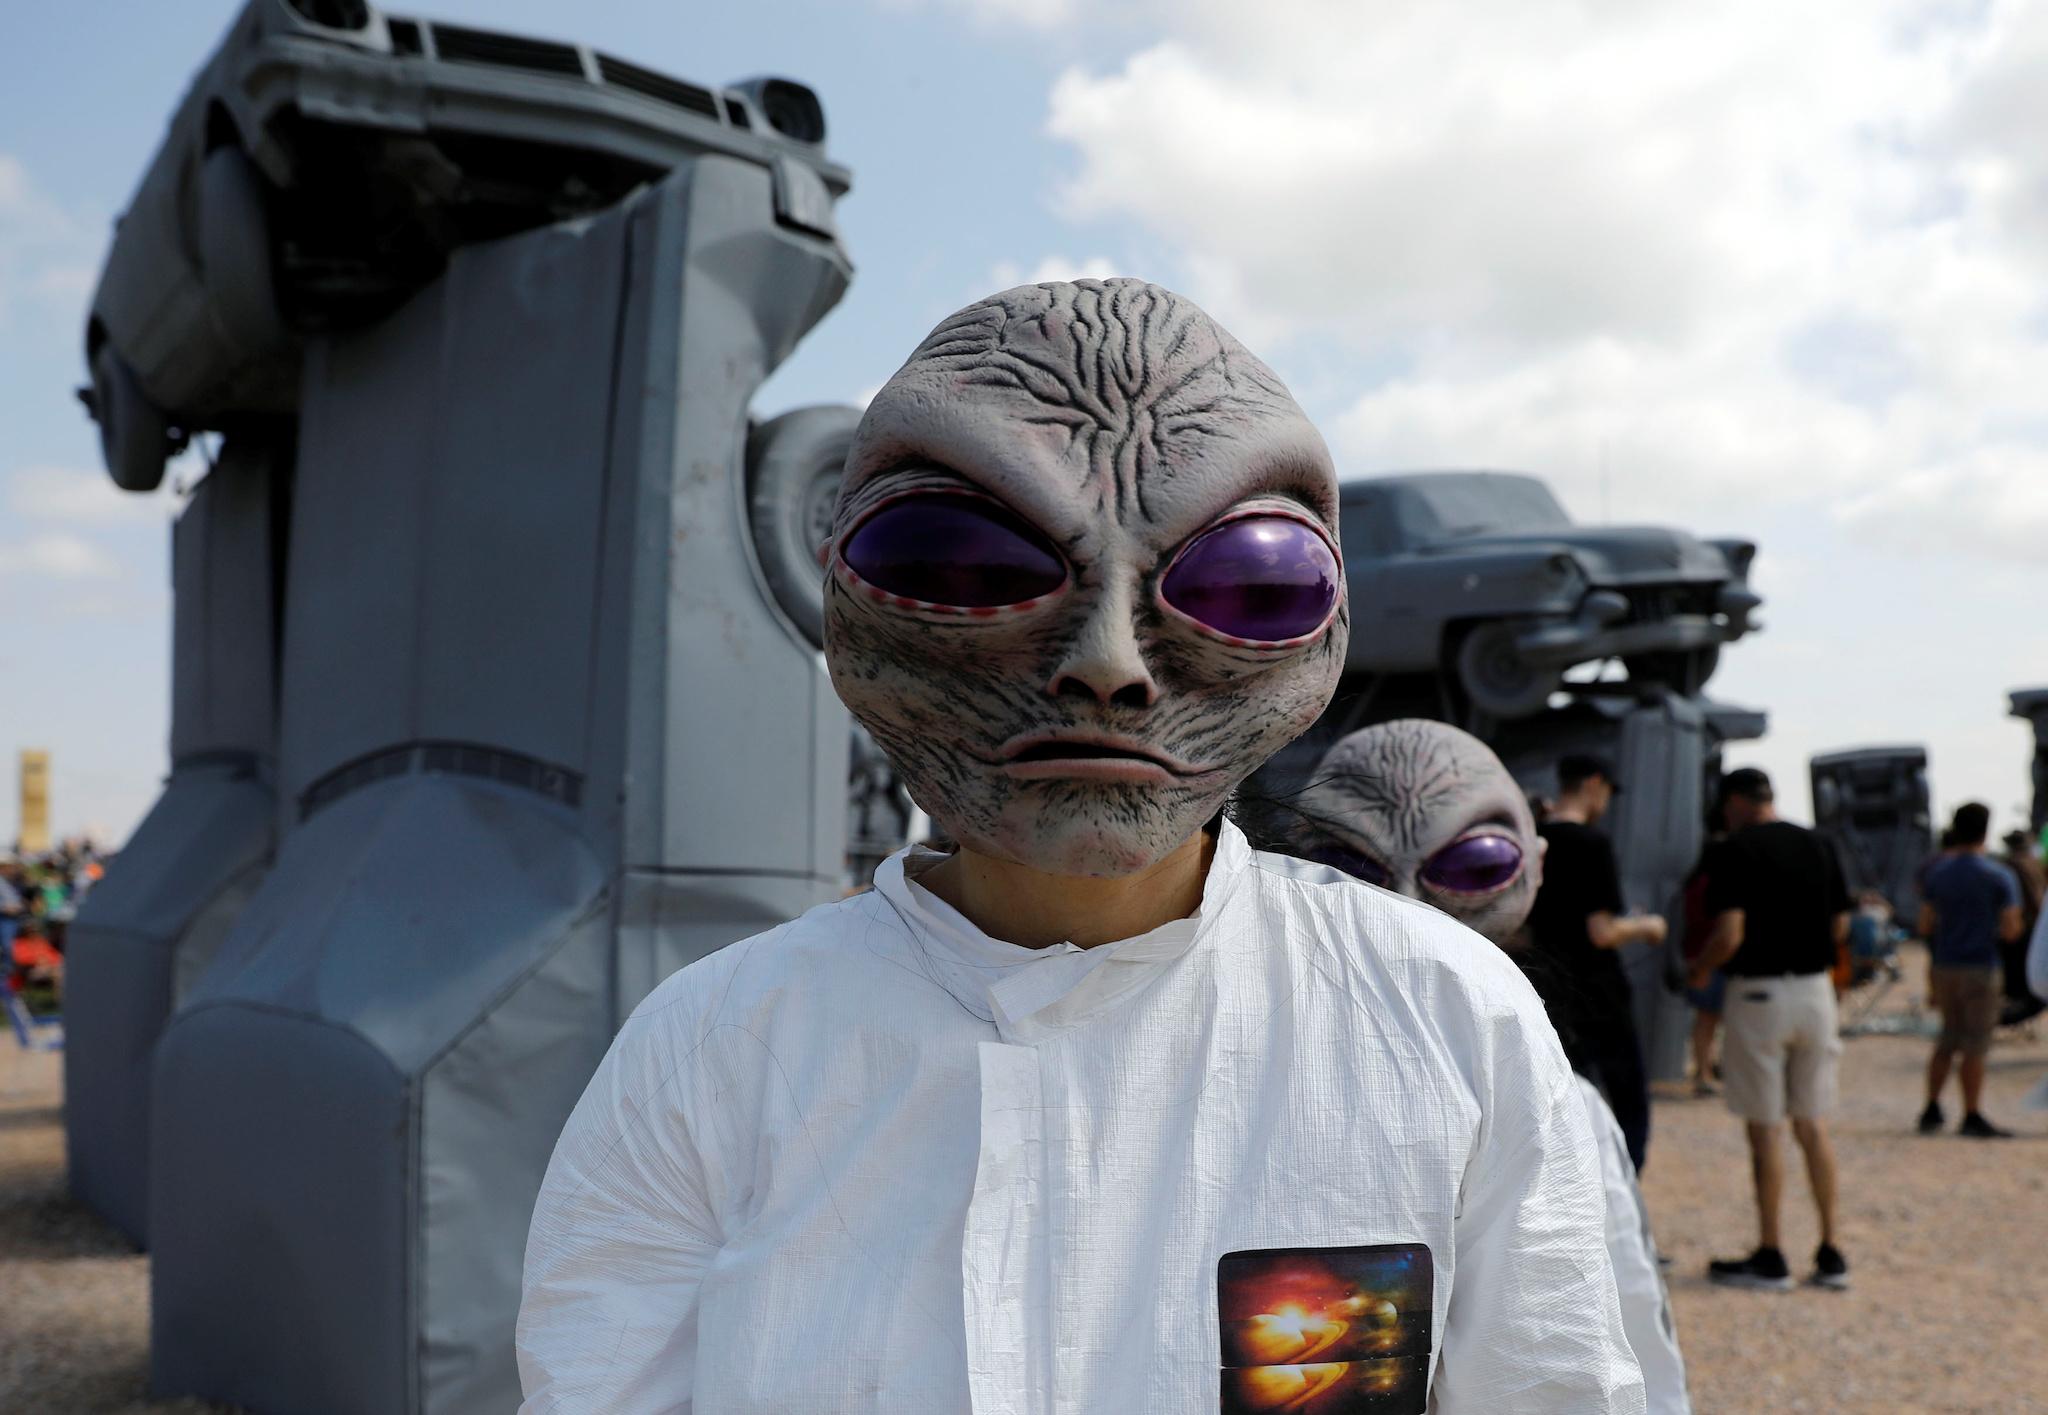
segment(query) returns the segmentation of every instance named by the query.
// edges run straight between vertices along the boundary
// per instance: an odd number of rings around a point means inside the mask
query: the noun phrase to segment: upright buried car
[[[123,486],[154,486],[175,429],[219,429],[223,443],[178,522],[172,779],[73,930],[66,1109],[74,1190],[151,1247],[152,1387],[258,1410],[464,1415],[518,1404],[513,1348],[522,1234],[559,1126],[619,1025],[654,983],[686,962],[841,894],[848,725],[816,654],[815,506],[840,469],[849,410],[815,407],[756,422],[756,391],[846,288],[852,266],[832,229],[831,198],[848,177],[822,150],[823,116],[809,90],[781,80],[702,88],[570,45],[384,16],[356,0],[248,0],[179,108],[114,240],[87,336],[111,471]]]
[[[1540,479],[1489,471],[1443,471],[1373,477],[1343,484],[1341,532],[1354,621],[1346,675],[1440,674],[1459,689],[1469,710],[1500,721],[1541,711],[1570,666],[1619,657],[1633,678],[1658,682],[1686,695],[1698,692],[1716,667],[1720,647],[1749,633],[1759,598],[1746,583],[1754,544],[1736,540],[1703,541],[1681,530],[1658,527],[1577,527]]]
[[[1898,920],[1909,925],[1917,918],[1920,904],[1919,875],[1936,846],[1931,817],[1927,751],[1922,745],[1904,745],[1854,749],[1812,756],[1809,764],[1814,827],[1836,853],[1844,878],[1852,891],[1875,890],[1884,895]]]
[[[240,13],[172,116],[166,137],[120,222],[93,300],[86,341],[94,407],[113,479],[128,490],[152,489],[182,435],[291,412],[296,407],[303,336],[369,325],[439,274],[453,249],[602,210],[696,155],[726,153],[770,168],[778,223],[833,238],[833,201],[849,189],[848,171],[825,156],[823,108],[805,85],[763,77],[712,90],[580,46],[384,14],[362,0],[253,0]]]

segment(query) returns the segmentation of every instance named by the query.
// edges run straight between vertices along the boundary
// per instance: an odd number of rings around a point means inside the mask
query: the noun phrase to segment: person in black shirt
[[[1815,833],[1777,818],[1771,784],[1763,771],[1745,767],[1723,778],[1722,807],[1731,833],[1707,857],[1707,909],[1713,928],[1690,977],[1700,987],[1717,966],[1727,974],[1723,1068],[1727,1105],[1746,1125],[1759,1218],[1760,1244],[1748,1258],[1710,1262],[1709,1277],[1721,1284],[1787,1290],[1794,1284],[1780,1247],[1778,1216],[1784,1175],[1777,1134],[1788,1114],[1803,1156],[1822,1231],[1810,1282],[1839,1289],[1848,1286],[1847,1264],[1835,1244],[1836,1165],[1824,1118],[1834,1103],[1840,1044],[1831,971],[1848,931],[1850,902],[1835,856]]]
[[[1633,1019],[1631,990],[1617,950],[1630,942],[1663,943],[1667,931],[1663,917],[1626,914],[1613,847],[1596,827],[1619,788],[1610,765],[1596,756],[1572,754],[1558,762],[1559,798],[1538,830],[1546,843],[1542,868],[1543,880],[1528,922],[1531,946],[1547,960],[1557,1024],[1570,1049],[1584,1059],[1620,1123],[1632,1162],[1639,1171],[1645,1162],[1650,1123],[1647,1083]]]

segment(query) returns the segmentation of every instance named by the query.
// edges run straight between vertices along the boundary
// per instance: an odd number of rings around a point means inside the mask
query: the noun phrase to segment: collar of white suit
[[[1160,976],[1190,952],[1212,943],[1228,902],[1250,868],[1252,852],[1241,831],[1226,819],[1221,826],[1197,911],[1134,937],[1083,949],[1067,942],[1037,950],[993,939],[915,880],[945,856],[914,845],[889,857],[875,872],[875,890],[891,905],[909,933],[931,978],[976,1016],[995,1025],[1004,1042],[1030,1043],[1067,1031],[1102,1015]]]

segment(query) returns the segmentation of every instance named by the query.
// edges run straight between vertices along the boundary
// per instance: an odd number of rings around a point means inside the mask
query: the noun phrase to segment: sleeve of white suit
[[[628,1020],[572,1114],[546,1172],[529,1231],[515,1347],[525,1401],[519,1415],[691,1415],[699,1284],[720,1243],[702,1163],[690,1131],[697,1050],[677,1041],[670,982]]]
[[[1683,1361],[1640,1192],[1621,1130],[1606,1102],[1590,1082],[1581,1079],[1576,1082],[1599,1147],[1606,1208],[1607,1244],[1616,1280],[1625,1333],[1643,1374],[1648,1415],[1690,1415]]]
[[[1467,1168],[1456,1219],[1455,1268],[1430,1408],[1437,1415],[1638,1415],[1646,1409],[1641,1376],[1624,1334],[1605,1236],[1604,1202],[1593,1135],[1560,1049],[1531,997],[1530,1010],[1494,1020],[1489,1074],[1480,1097],[1488,1112],[1479,1146]]]

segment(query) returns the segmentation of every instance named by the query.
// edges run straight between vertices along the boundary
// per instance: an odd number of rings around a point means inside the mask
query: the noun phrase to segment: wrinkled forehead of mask
[[[878,489],[904,472],[937,465],[962,474],[1058,538],[1092,521],[1163,533],[1238,499],[1266,492],[1296,500],[1334,531],[1336,479],[1324,442],[1273,372],[1190,300],[1144,281],[1120,279],[1028,286],[999,293],[953,314],[934,329],[871,401],[849,452],[835,529],[867,507]]]
[[[1323,756],[1301,800],[1300,851],[1374,882],[1429,901],[1498,941],[1521,927],[1540,881],[1540,844],[1526,796],[1496,755],[1481,740],[1445,723],[1411,719],[1379,724],[1345,736]]]
[[[917,801],[965,845],[1061,873],[1126,874],[1191,836],[1247,774],[1322,712],[1341,668],[1348,623],[1336,537],[1336,477],[1326,446],[1275,375],[1189,300],[1139,280],[1039,284],[996,294],[942,321],[873,399],[853,439],[827,554],[826,653],[840,696],[887,753]]]

